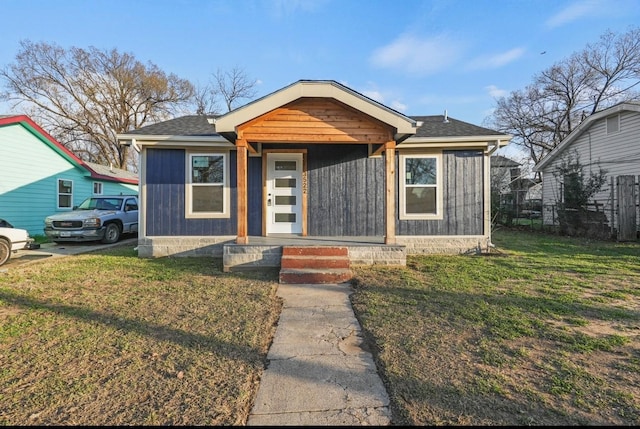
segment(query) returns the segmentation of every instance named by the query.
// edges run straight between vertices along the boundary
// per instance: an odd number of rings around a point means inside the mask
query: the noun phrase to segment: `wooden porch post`
[[[248,244],[248,210],[247,173],[248,144],[246,139],[237,139],[236,143],[237,149],[237,233],[236,244]]]
[[[390,141],[385,144],[385,168],[386,197],[385,204],[386,208],[385,231],[385,244],[396,244],[395,222],[396,214],[396,203],[395,180],[395,141]]]

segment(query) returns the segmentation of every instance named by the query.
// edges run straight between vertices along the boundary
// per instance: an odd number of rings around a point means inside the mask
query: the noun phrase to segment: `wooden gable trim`
[[[384,144],[393,139],[396,130],[389,125],[333,99],[315,98],[302,98],[273,110],[238,126],[238,136],[247,141],[254,143],[277,142],[281,143],[348,144]]]

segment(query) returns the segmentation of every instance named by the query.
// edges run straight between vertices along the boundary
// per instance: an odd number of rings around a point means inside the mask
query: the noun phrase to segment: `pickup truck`
[[[44,234],[56,243],[63,242],[98,241],[109,244],[117,242],[123,234],[138,233],[138,200],[136,195],[100,195],[87,198],[79,205],[69,212],[55,214],[45,217]]]

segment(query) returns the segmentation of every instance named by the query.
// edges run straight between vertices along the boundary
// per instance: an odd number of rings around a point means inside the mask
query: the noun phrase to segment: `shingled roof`
[[[207,115],[189,115],[150,125],[133,131],[129,131],[126,135],[172,136],[192,136],[213,137],[218,135],[215,131],[215,126],[208,121],[213,119],[217,116]],[[415,137],[427,137],[431,138],[448,137],[481,136],[492,136],[502,134],[493,130],[475,125],[449,117],[445,119],[445,115],[436,115],[432,116],[411,116],[409,117],[423,124],[417,130]]]
[[[493,136],[503,134],[496,131],[478,126],[442,115],[437,115],[433,116],[411,116],[412,119],[423,122],[417,130],[415,137],[453,137],[476,136]]]
[[[130,135],[151,135],[174,136],[201,136],[203,137],[218,136],[213,125],[208,120],[213,119],[217,116],[211,115],[188,115],[161,122],[130,131],[125,134]]]

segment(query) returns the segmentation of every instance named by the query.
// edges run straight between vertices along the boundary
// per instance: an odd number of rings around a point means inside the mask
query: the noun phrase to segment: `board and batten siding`
[[[554,205],[561,200],[560,186],[553,174],[562,161],[563,157],[576,151],[583,166],[583,172],[588,175],[591,167],[595,173],[602,167],[606,172],[607,180],[603,190],[591,199],[603,203],[610,201],[610,187],[611,179],[621,175],[640,175],[640,112],[622,111],[620,115],[620,126],[618,132],[607,134],[606,117],[596,121],[556,158],[542,170],[542,197],[544,206]],[[554,218],[553,213],[544,207],[543,212],[543,224],[552,225]],[[608,219],[611,213],[606,212]]]
[[[384,162],[382,158],[368,158],[368,147],[364,145],[310,145],[308,149],[307,167],[308,171],[308,234],[312,236],[384,236],[384,215],[385,177]]]
[[[484,194],[483,189],[484,167],[484,156],[482,151],[476,150],[458,150],[454,151],[443,151],[443,182],[442,186],[443,198],[443,220],[397,220],[396,229],[396,235],[403,236],[480,235],[484,234]],[[397,162],[395,170],[399,171],[399,166]]]
[[[7,220],[15,227],[28,230],[31,236],[44,235],[44,218],[49,215],[70,210],[57,208],[58,187],[58,179],[73,180],[73,190],[72,205],[78,205],[86,198],[92,195],[94,180],[89,177],[87,171],[77,167],[59,154],[42,140],[40,136],[32,132],[19,123],[0,127],[0,218]],[[137,186],[124,187],[120,184],[102,181],[104,193],[136,192]]]
[[[146,236],[220,236],[236,234],[237,222],[236,152],[232,150],[228,158],[230,176],[229,180],[230,192],[230,218],[196,219],[186,219],[185,206],[186,152],[182,149],[158,149],[148,148],[146,152],[146,162],[147,168],[145,177],[146,195]]]

